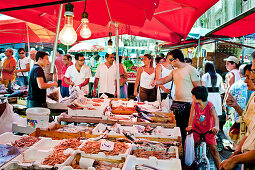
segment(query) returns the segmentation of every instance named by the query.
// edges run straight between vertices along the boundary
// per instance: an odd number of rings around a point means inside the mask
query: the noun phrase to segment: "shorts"
[[[205,137],[205,140],[206,144],[215,145],[217,145],[216,140],[214,134],[208,133],[207,133]],[[194,141],[197,142],[199,142],[200,138],[200,136],[195,132],[193,132]],[[199,132],[198,130],[194,129],[195,130]]]

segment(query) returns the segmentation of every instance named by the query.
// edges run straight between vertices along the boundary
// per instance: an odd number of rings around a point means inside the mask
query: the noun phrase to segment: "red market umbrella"
[[[0,44],[7,43],[21,43],[26,42],[24,43],[33,42],[44,42],[48,43],[50,42],[54,42],[54,39],[55,33],[38,25],[21,20],[9,17],[4,16],[0,16],[0,35],[1,33],[0,40]]]
[[[92,51],[95,52],[97,51],[98,52],[104,51],[104,47],[99,45],[93,45],[92,47]]]
[[[206,36],[215,37],[238,37],[255,33],[255,26],[254,28],[255,22],[255,7],[254,7],[249,10],[243,13],[229,21],[218,27],[207,34]]]
[[[92,36],[89,38],[99,38],[108,36],[109,29],[108,26],[108,22],[112,21],[120,23],[120,34],[125,34],[136,35],[171,42],[179,42],[183,39],[185,39],[196,20],[207,10],[219,0],[170,0],[123,0],[88,0],[86,10],[89,14],[89,19],[90,23],[88,24],[92,32]],[[44,27],[51,27],[52,32],[56,30],[58,9],[59,11],[59,4],[51,6],[13,11],[3,13],[17,18],[21,18],[27,21],[38,24]],[[14,0],[2,0],[0,3],[0,11],[5,8],[22,6],[23,5],[30,5],[38,3],[36,0],[22,0],[18,1]],[[73,2],[75,19],[74,26],[75,30],[80,26],[81,14],[83,11],[84,0],[83,2]],[[41,0],[40,3],[51,2],[55,0]],[[78,40],[85,40],[78,35]],[[63,26],[63,19],[61,23],[61,29]],[[111,30],[112,34],[115,30]]]

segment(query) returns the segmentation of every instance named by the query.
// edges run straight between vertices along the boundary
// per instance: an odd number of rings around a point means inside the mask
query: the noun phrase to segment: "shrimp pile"
[[[105,153],[106,156],[111,155],[111,156],[115,155],[124,154],[128,148],[128,145],[124,143],[120,142],[115,142],[114,145],[114,149],[112,151],[108,151],[100,150],[100,148],[101,142],[99,141],[89,141],[81,148],[80,149],[80,150],[85,152],[87,154],[99,154],[97,153],[101,152]]]
[[[71,156],[70,154],[66,155],[64,153],[65,150],[69,148],[71,148],[75,150],[77,150],[79,146],[80,146],[82,142],[77,139],[66,139],[58,145],[54,147],[54,149],[53,154],[50,155],[46,158],[45,159],[42,164],[44,165],[48,165],[53,166],[56,164],[60,164],[64,163],[69,156]]]
[[[53,166],[56,164],[60,164],[64,163],[66,159],[70,156],[70,154],[66,155],[62,152],[54,151],[53,154],[50,155],[46,158],[45,159],[42,164],[44,165],[48,165]]]
[[[158,159],[164,159],[164,160],[166,159],[175,158],[175,157],[174,153],[170,153],[162,151],[147,151],[143,149],[138,149],[134,151],[133,154],[134,156],[142,158],[150,158],[148,157],[153,156],[157,158]]]
[[[32,145],[40,140],[40,138],[31,136],[23,136],[18,140],[16,140],[13,144],[12,142],[12,146],[24,148],[22,147],[28,147],[32,146]]]

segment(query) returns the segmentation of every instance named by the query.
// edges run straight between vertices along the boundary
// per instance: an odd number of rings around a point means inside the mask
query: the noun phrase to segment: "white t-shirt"
[[[192,82],[200,81],[200,77],[198,72],[194,67],[187,64],[185,67],[175,69],[169,74],[172,74],[175,86],[176,87],[175,92],[175,96],[174,100],[177,101],[188,102],[192,102],[192,95],[191,91],[193,88],[194,87]]]
[[[29,59],[26,57],[22,58],[24,59],[19,59],[17,65],[17,70],[24,69],[26,69],[26,64],[29,64]],[[28,76],[28,72],[23,72],[23,75],[22,74],[20,71],[18,74],[17,72],[17,76],[22,76],[25,75],[23,76]]]
[[[80,71],[81,72],[78,72],[75,66],[75,64],[70,66],[69,66],[66,71],[65,76],[66,78],[70,78],[71,81],[74,82],[75,85],[79,85],[85,81],[86,79],[91,77],[92,76],[91,74],[91,70],[89,66],[83,65]],[[89,85],[87,84],[88,85],[84,86],[87,92],[89,91]]]
[[[117,78],[117,68],[115,64],[108,68],[105,64],[104,62],[97,67],[96,75],[95,73],[95,78],[99,78],[99,93],[109,93],[114,95],[115,94],[116,86],[115,82]]]
[[[153,89],[154,87],[155,86],[151,86],[150,83],[151,82],[155,79],[155,70],[152,74],[148,74],[148,73],[144,71],[143,67],[142,66],[143,72],[141,74],[140,83],[140,87],[142,87],[148,89]]]

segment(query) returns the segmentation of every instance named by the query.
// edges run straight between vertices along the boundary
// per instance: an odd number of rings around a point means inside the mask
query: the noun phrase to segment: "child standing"
[[[189,121],[189,125],[186,129],[188,132],[192,129],[200,133],[204,133],[210,130],[211,130],[213,134],[208,133],[205,137],[206,144],[207,144],[212,155],[217,169],[219,169],[219,165],[221,161],[216,145],[216,140],[214,135],[218,134],[219,128],[219,122],[214,105],[210,102],[207,100],[208,94],[207,88],[203,86],[197,86],[199,87],[194,87],[191,92],[192,94],[192,98],[193,100],[191,108]],[[194,138],[195,142],[198,142],[200,138],[198,134],[197,133],[193,133]]]

